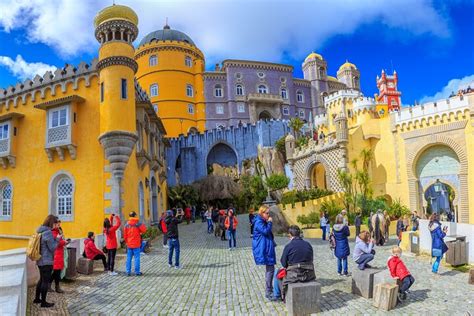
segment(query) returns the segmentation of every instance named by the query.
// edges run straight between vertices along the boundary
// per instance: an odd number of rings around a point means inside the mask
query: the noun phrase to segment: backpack
[[[37,261],[41,259],[41,249],[40,251],[41,245],[41,233],[34,233],[30,238],[28,242],[28,245],[26,249],[26,255],[33,261]]]
[[[164,220],[162,219],[164,218],[161,218],[158,224],[158,228],[162,233],[163,231],[162,224]]]
[[[329,246],[331,250],[334,250],[336,246],[336,240],[333,232],[331,232],[328,239],[329,241]]]

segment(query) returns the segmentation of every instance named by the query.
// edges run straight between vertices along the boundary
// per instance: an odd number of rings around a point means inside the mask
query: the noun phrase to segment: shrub
[[[388,213],[392,219],[399,218],[402,216],[407,215],[408,215],[411,213],[410,209],[401,203],[399,199],[395,201],[394,201],[387,210]]]
[[[307,215],[301,215],[297,216],[297,222],[306,227],[303,228],[313,228],[315,224],[319,223],[319,217],[318,213],[314,212],[312,212]]]
[[[286,145],[285,143],[286,135],[282,137],[275,142],[275,146],[276,150],[282,154],[284,158],[285,162],[287,160],[286,155]]]
[[[283,174],[273,174],[269,176],[268,176],[265,182],[271,191],[274,191],[282,189],[287,188],[288,185],[290,181],[290,179]]]
[[[149,239],[152,240],[157,237],[159,233],[159,229],[157,227],[151,226],[153,227],[149,227],[145,233],[141,236],[145,239]]]
[[[339,214],[342,209],[342,206],[335,202],[337,201],[333,200],[330,201],[326,201],[321,204],[320,212],[325,212],[328,214],[330,222],[333,223],[335,223],[335,217]]]

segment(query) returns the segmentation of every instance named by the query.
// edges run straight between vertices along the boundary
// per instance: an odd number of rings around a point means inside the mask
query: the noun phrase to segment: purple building
[[[359,89],[359,73],[355,66],[349,63],[342,65],[338,72],[338,78],[327,76],[327,67],[326,62],[319,54],[311,53],[305,60],[303,64],[304,79],[293,78],[293,67],[288,65],[264,62],[237,60],[224,60],[221,67],[218,63],[214,71],[204,73],[205,98],[206,102],[206,129],[212,129],[218,127],[236,126],[243,123],[253,123],[262,119],[289,119],[295,117],[308,121],[310,117],[324,112],[322,97],[334,91],[348,88]]]

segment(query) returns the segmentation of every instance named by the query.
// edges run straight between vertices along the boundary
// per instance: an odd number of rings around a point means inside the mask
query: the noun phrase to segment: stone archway
[[[230,145],[224,142],[218,142],[212,146],[207,155],[206,160],[206,164],[209,171],[211,167],[217,164],[222,168],[236,168],[235,172],[239,173],[239,162],[238,158],[237,153],[234,148]]]
[[[310,188],[327,189],[326,169],[325,168],[323,164],[319,162],[314,163],[310,172]]]
[[[271,120],[273,118],[271,114],[267,111],[265,110],[259,113],[259,118],[257,119],[262,120]]]
[[[457,180],[458,186],[456,194],[458,200],[457,204],[458,216],[457,221],[464,223],[469,223],[468,194],[468,164],[466,151],[464,147],[451,138],[439,135],[431,135],[416,142],[413,147],[407,150],[407,169],[409,192],[409,202],[411,210],[423,210],[423,187],[427,185],[422,182],[420,178],[418,163],[425,152],[434,146],[443,146],[447,147],[454,152],[459,163],[459,169],[457,173]],[[451,181],[445,177],[441,176],[438,178],[442,181]]]
[[[319,179],[320,183],[324,183],[324,188],[333,190],[336,188],[328,188],[328,183],[331,187],[331,182],[329,178],[330,176],[330,170],[329,165],[323,156],[319,155],[316,155],[315,158],[310,160],[307,164],[305,168],[305,188],[317,187],[313,183],[313,176],[315,171],[319,171]],[[321,173],[321,171],[325,171],[323,175]],[[321,176],[325,177],[321,180]],[[319,164],[319,170],[317,169]]]

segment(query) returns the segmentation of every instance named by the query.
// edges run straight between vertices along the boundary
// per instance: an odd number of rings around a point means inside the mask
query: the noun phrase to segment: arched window
[[[267,87],[264,85],[259,85],[258,88],[258,93],[265,94],[269,93],[268,92]]]
[[[145,205],[144,201],[145,197],[144,196],[144,191],[143,184],[140,180],[139,185],[139,214],[140,220],[144,221],[144,213]]]
[[[241,84],[237,84],[239,85],[236,85],[236,95],[242,96],[243,94],[244,96],[244,90],[242,85]]]
[[[288,99],[287,92],[288,91],[284,88],[282,88],[281,91],[281,95],[282,99]]]
[[[194,114],[194,105],[192,104],[188,104],[188,114]]]
[[[320,67],[318,70],[319,72],[319,79],[323,79],[325,75],[325,71],[324,67]]]
[[[190,56],[186,56],[185,59],[185,65],[188,67],[192,67],[192,58]]]
[[[158,84],[154,83],[155,84],[150,85],[150,96],[153,97],[158,96],[159,91]]]
[[[222,86],[220,84],[216,84],[214,87],[214,96],[217,97],[223,97],[223,93]]]
[[[193,97],[193,86],[191,84],[187,84],[186,87],[186,93],[187,97]]]
[[[153,55],[149,57],[149,66],[156,66],[157,64],[157,56],[155,55]]]
[[[304,95],[302,91],[298,90],[296,94],[297,98],[297,102],[303,103],[304,101]]]
[[[1,201],[0,205],[1,207],[0,220],[11,220],[12,212],[12,194],[13,192],[11,184],[7,181],[3,181],[1,182],[0,183],[0,201]]]
[[[58,216],[60,220],[65,221],[73,221],[74,209],[74,190],[75,192],[74,182],[71,176],[66,173],[62,172],[55,176],[54,176],[50,184],[50,213]]]

